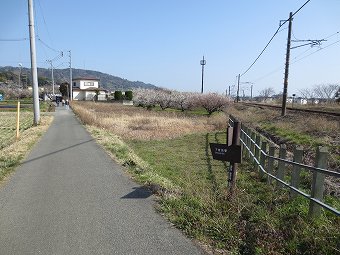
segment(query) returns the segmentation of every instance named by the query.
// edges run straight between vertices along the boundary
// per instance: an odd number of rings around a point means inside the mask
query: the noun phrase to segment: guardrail
[[[309,215],[316,216],[321,213],[321,208],[325,208],[340,217],[340,212],[336,209],[324,203],[324,183],[326,175],[338,178],[340,177],[340,173],[326,169],[327,165],[328,149],[323,147],[317,147],[315,165],[313,166],[302,164],[303,148],[299,146],[295,147],[294,151],[293,160],[287,159],[287,150],[285,145],[281,145],[278,151],[276,146],[261,137],[261,135],[242,124],[241,125],[241,132],[240,139],[242,147],[243,156],[249,159],[254,163],[256,170],[258,170],[261,178],[267,177],[268,184],[271,184],[274,179],[278,188],[288,187],[290,190],[290,195],[293,199],[298,194],[310,200],[309,211]],[[307,170],[312,172],[311,190],[309,194],[299,188],[300,184],[301,170]],[[229,116],[229,126],[233,127],[233,123],[238,120],[231,115]],[[287,175],[289,166],[290,177]]]

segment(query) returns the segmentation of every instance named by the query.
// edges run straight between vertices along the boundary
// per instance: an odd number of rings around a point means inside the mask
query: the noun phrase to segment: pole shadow
[[[133,188],[134,190],[126,195],[120,198],[123,199],[145,199],[151,196],[152,194],[152,192],[148,189],[142,186],[140,187],[135,187]]]

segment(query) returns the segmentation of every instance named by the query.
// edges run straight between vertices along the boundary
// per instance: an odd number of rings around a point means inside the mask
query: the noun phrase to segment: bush
[[[125,94],[125,98],[126,100],[130,100],[130,102],[133,98],[133,94],[132,91],[126,91]]]
[[[122,91],[115,91],[114,94],[114,99],[117,100],[122,100],[123,98]]]

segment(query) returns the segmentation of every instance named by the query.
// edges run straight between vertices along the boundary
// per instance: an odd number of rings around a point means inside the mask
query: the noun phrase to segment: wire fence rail
[[[327,164],[328,152],[327,148],[319,146],[316,151],[315,165],[311,166],[302,163],[303,155],[303,148],[300,146],[295,146],[292,159],[288,158],[286,145],[281,145],[278,150],[277,145],[267,141],[260,134],[249,128],[245,125],[241,123],[241,130],[240,139],[242,147],[243,157],[247,158],[253,163],[261,178],[266,178],[267,184],[274,184],[273,180],[278,189],[285,187],[289,188],[291,198],[295,198],[298,194],[301,195],[310,201],[309,206],[309,216],[318,216],[321,212],[321,208],[326,209],[340,217],[340,211],[324,202],[325,178],[330,175],[333,178],[340,178],[340,173],[335,171],[327,170]],[[229,115],[229,126],[233,128],[234,122],[238,122],[234,116]],[[302,178],[311,180],[308,188],[305,183],[302,185],[301,180]],[[308,172],[312,174],[308,177]]]
[[[0,112],[0,149],[6,147],[12,143],[17,139],[21,132],[33,126],[33,113],[31,112],[20,112],[19,119],[18,116],[18,112]]]

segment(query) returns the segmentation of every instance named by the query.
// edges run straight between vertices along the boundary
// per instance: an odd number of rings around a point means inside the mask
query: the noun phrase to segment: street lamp
[[[22,63],[19,63],[20,70],[19,75],[19,88],[21,88],[21,79],[22,67]]]
[[[203,54],[203,58],[200,62],[200,63],[202,66],[202,80],[201,93],[203,93],[203,84],[204,70],[204,65],[206,64],[206,60],[204,60],[204,56]]]
[[[292,108],[293,108],[296,94],[292,94]]]

